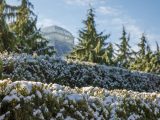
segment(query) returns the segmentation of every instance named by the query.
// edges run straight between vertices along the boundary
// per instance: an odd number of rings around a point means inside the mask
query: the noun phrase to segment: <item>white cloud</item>
[[[127,27],[128,32],[130,32],[130,34],[134,34],[137,38],[137,36],[141,36],[143,32],[140,28],[133,24],[129,24]]]
[[[148,39],[152,49],[155,50],[156,50],[156,43],[157,41],[160,46],[160,35],[155,34],[151,33],[149,34],[148,35]]]
[[[143,32],[143,30],[137,25],[136,20],[135,20],[124,14],[123,13],[123,12],[117,9],[109,7],[103,8],[104,11],[103,12],[101,11],[97,11],[103,13],[103,15],[107,15],[106,17],[104,16],[106,18],[102,20],[98,20],[99,24],[103,24],[103,26],[106,25],[104,26],[109,26],[111,29],[117,33],[121,33],[119,34],[117,35],[120,35],[121,34],[123,24],[126,28],[127,32],[129,32],[132,36],[139,37]],[[112,16],[108,17],[108,13],[110,15]],[[108,20],[104,20],[106,19],[110,19]]]
[[[55,22],[53,20],[46,18],[45,19],[39,20],[37,24],[38,27],[45,27],[50,26],[55,24]]]
[[[96,11],[103,15],[112,15],[116,16],[114,15],[119,15],[120,13],[118,10],[108,6],[109,7],[101,6],[96,10]]]
[[[87,1],[81,0],[65,0],[67,4],[72,5],[76,5],[74,4],[79,5],[85,6],[90,4],[93,0],[85,0]]]
[[[89,4],[94,5],[92,4],[99,3],[101,4],[107,1],[105,0],[64,0],[67,4],[72,5],[77,5],[84,6],[88,6]]]
[[[107,6],[99,6],[96,10],[98,14],[99,15],[103,17],[105,19],[98,19],[98,24],[101,25],[105,26],[109,29],[110,29],[115,32],[112,34],[111,35],[111,39],[114,38],[114,41],[117,42],[118,42],[121,35],[122,28],[123,24],[126,28],[127,32],[131,34],[131,43],[133,48],[136,49],[138,48],[136,46],[139,41],[142,34],[143,33],[145,32],[147,35],[148,41],[151,46],[152,49],[155,50],[155,41],[158,41],[159,45],[160,43],[160,35],[154,34],[150,32],[152,31],[147,31],[142,28],[137,22],[136,20],[132,18],[123,11],[123,10]],[[114,37],[116,36],[117,38]],[[110,30],[109,32],[111,32]]]
[[[73,29],[69,26],[67,26],[58,21],[57,21],[53,19],[42,17],[41,16],[38,20],[37,25],[38,28],[42,28],[51,26],[55,25],[63,28],[71,32],[74,37],[76,34],[74,31],[74,29]]]
[[[49,26],[56,25],[62,27],[66,29],[67,27],[65,25],[58,21],[48,18],[39,18],[37,25],[39,28],[48,27]]]
[[[155,34],[151,34],[148,39],[153,39],[151,40],[156,41],[160,43],[160,35]]]
[[[111,38],[109,39],[113,41],[111,42],[118,42],[120,37],[121,37],[122,26],[123,24],[126,28],[127,32],[131,34],[131,41],[132,47],[136,49],[136,45],[139,41],[142,33],[145,32],[147,35],[147,37],[151,46],[154,46],[151,48],[155,48],[155,41],[158,41],[160,45],[160,35],[154,34],[150,31],[148,31],[146,32],[137,22],[134,18],[132,18],[128,15],[120,8],[116,8],[108,6],[101,5],[99,4],[96,10],[96,14],[97,18],[96,18],[98,26],[99,27],[106,29],[107,27],[107,33],[111,33]],[[53,25],[57,25],[62,27],[72,32],[74,31],[74,35],[78,35],[77,34],[75,31],[78,29],[75,30],[69,26],[69,27],[66,26],[60,22],[49,18],[41,17],[40,17],[38,21],[38,27],[44,27]],[[72,4],[83,5],[83,6],[88,5],[90,2],[94,3],[98,1],[96,0],[66,0],[67,5],[68,4]],[[102,2],[107,1],[109,0],[100,0]],[[109,30],[111,31],[108,31]]]

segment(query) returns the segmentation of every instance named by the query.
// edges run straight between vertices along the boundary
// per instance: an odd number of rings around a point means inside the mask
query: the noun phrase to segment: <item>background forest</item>
[[[136,38],[140,40],[137,45],[139,49],[136,51],[131,47],[130,43],[130,33],[127,33],[124,25],[122,28],[122,35],[119,40],[121,44],[117,44],[112,42],[107,42],[107,39],[111,36],[108,34],[104,36],[104,32],[98,33],[96,29],[95,16],[94,8],[90,8],[88,11],[86,20],[83,21],[84,27],[80,31],[79,29],[78,45],[75,46],[73,50],[66,58],[73,59],[77,59],[77,60],[103,64],[110,66],[115,66],[125,68],[132,70],[144,71],[159,74],[160,72],[160,50],[159,46],[157,42],[155,43],[157,47],[155,52],[151,48],[149,44],[145,33],[142,33],[141,38]],[[33,10],[34,6],[32,4],[29,0],[21,0],[21,4],[16,6],[17,5],[11,5],[7,4],[5,0],[1,0],[0,7],[0,52],[6,51],[10,53],[12,52],[17,53],[26,53],[31,54],[35,53],[39,55],[43,55],[47,54],[51,56],[55,53],[54,47],[47,46],[48,41],[42,36],[41,31],[36,25],[37,21],[37,17]]]

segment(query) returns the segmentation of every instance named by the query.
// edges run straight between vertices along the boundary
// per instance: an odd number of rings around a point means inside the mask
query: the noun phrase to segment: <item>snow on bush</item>
[[[119,68],[102,65],[95,64],[83,62],[73,61],[69,61],[57,60],[51,57],[45,56],[33,56],[24,54],[18,55],[14,55],[2,54],[4,55],[0,55],[1,60],[2,58],[3,66],[3,75],[2,73],[3,78],[11,78],[13,81],[18,80],[25,80],[48,83],[56,83],[73,87],[95,86],[108,89],[124,89],[138,91],[148,91],[146,92],[160,91],[160,76],[152,74],[136,72],[137,71],[131,71]]]
[[[0,82],[0,120],[59,120],[63,119],[70,120],[119,120],[156,120],[160,119],[160,93],[156,92],[150,93],[142,92],[142,93],[124,90],[108,90],[96,87],[85,87],[79,88],[75,87],[74,89],[66,86],[62,86],[57,84],[45,84],[40,82],[22,81],[17,81],[13,82],[7,79]]]

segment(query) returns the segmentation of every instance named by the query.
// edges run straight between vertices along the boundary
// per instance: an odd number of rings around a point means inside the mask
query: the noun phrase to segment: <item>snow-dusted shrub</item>
[[[23,81],[19,81],[13,82],[10,80],[4,80],[0,82],[0,120],[59,120],[63,119],[76,120],[89,120],[87,119],[96,120],[156,120],[160,119],[160,93],[148,93],[142,92],[142,93],[124,90],[109,90],[103,89],[96,87],[90,87],[76,88],[72,89],[69,87],[56,84],[46,84],[39,82]]]
[[[24,54],[20,55],[4,55],[4,54],[0,56],[3,62],[3,75],[2,73],[3,78],[10,78],[14,81],[15,80],[23,80],[36,81],[48,83],[56,83],[69,86],[72,87],[95,86],[110,89],[125,89],[137,91],[147,91],[151,92],[156,91],[160,91],[160,76],[152,74],[136,72],[137,71],[131,71],[119,68],[106,66],[104,65],[93,64],[84,62],[73,61],[69,61],[57,60],[51,57],[45,56],[33,56]]]

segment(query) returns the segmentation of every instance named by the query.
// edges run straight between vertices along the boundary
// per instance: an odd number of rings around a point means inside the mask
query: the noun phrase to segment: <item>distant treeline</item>
[[[122,35],[120,38],[120,44],[115,44],[107,42],[107,40],[110,36],[109,34],[104,36],[103,32],[99,33],[98,33],[96,29],[95,18],[95,13],[93,8],[89,8],[87,16],[87,19],[83,21],[84,27],[84,28],[79,31],[79,36],[78,38],[79,42],[77,46],[74,49],[68,56],[69,59],[76,59],[82,61],[87,61],[95,63],[104,64],[111,66],[116,66],[125,68],[133,70],[137,70],[142,71],[155,73],[160,74],[160,49],[158,44],[156,41],[156,47],[157,45],[156,51],[152,51],[147,41],[146,35],[143,32],[141,38],[140,37],[139,42],[137,45],[139,49],[137,50],[139,51],[134,51],[131,47],[129,43],[130,41],[130,34],[127,33],[125,28],[124,25],[122,31]]]
[[[143,33],[137,45],[139,49],[135,52],[131,47],[129,43],[130,39],[130,34],[127,33],[125,28],[123,25],[122,34],[120,40],[120,44],[114,44],[110,42],[106,42],[110,35],[106,35],[102,32],[98,33],[96,29],[95,18],[95,13],[93,8],[89,8],[87,16],[87,19],[83,21],[84,25],[83,29],[79,30],[79,38],[78,36],[79,43],[75,47],[71,53],[66,58],[73,59],[83,61],[87,61],[95,63],[104,64],[111,66],[116,66],[125,68],[133,70],[137,70],[155,73],[160,74],[160,49],[158,43],[156,42],[157,47],[156,51],[152,51],[147,41],[146,35]],[[6,0],[1,0],[0,3],[0,53],[5,51],[9,52],[22,53],[27,53],[31,54],[35,53],[39,55],[44,55],[46,54],[51,55],[55,54],[54,47],[48,47],[47,45],[48,41],[42,36],[40,30],[36,27],[37,19],[37,15],[33,11],[34,5],[28,0],[20,0],[20,5],[11,5],[7,4]]]

